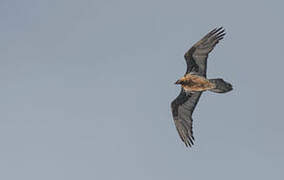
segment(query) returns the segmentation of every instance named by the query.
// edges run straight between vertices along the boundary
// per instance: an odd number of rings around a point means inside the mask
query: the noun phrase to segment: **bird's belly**
[[[183,86],[183,89],[186,91],[205,91],[213,88],[210,87],[207,87],[195,86]]]
[[[185,91],[205,91],[210,89],[215,88],[215,85],[207,81],[205,81],[203,82],[195,83],[182,85],[182,87],[183,87]]]
[[[215,84],[211,83],[209,80],[204,77],[196,75],[188,74],[182,78],[180,79],[181,83],[182,86],[185,91],[205,91],[210,89],[215,88]]]

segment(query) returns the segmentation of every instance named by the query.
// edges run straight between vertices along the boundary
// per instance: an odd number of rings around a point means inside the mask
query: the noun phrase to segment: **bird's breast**
[[[205,91],[210,89],[215,88],[215,85],[212,83],[207,79],[201,76],[195,75],[186,75],[183,80],[183,82],[182,87],[183,87],[185,91]]]

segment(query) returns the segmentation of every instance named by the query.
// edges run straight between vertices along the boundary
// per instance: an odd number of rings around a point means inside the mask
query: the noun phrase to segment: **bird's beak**
[[[181,84],[181,80],[177,80],[174,84]]]

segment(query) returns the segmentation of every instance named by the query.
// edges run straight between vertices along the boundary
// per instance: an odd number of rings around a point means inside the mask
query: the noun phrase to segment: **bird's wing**
[[[208,55],[214,48],[219,41],[223,38],[225,34],[225,30],[221,27],[220,28],[216,28],[204,36],[201,40],[196,43],[186,52],[184,56],[187,64],[187,69],[186,73],[188,73],[192,72],[196,74],[201,76],[206,77],[206,73],[207,59]]]
[[[187,147],[193,145],[194,138],[192,128],[192,122],[193,122],[192,118],[192,114],[197,104],[202,93],[203,92],[185,92],[182,87],[182,89],[179,95],[171,104],[172,113],[176,128],[178,132],[180,137]]]

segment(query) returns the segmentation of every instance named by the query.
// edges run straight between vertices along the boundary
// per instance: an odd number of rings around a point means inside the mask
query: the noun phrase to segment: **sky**
[[[250,179],[265,180],[269,179],[280,180],[284,179],[284,148],[283,95],[284,87],[282,78],[284,29],[282,1],[241,0],[237,1],[219,0],[212,1],[206,0],[195,1],[187,0],[174,1],[164,0],[78,0],[0,0],[0,91],[0,179],[11,180],[81,180],[161,180],[184,179],[200,180],[209,179],[229,180]],[[178,95],[180,88],[173,83],[183,75],[186,69],[183,55],[193,44],[212,29],[223,25],[227,33],[225,37],[209,55],[207,74],[209,78],[222,78],[234,85],[234,90],[226,94],[204,92],[193,114],[195,145],[191,148],[186,148],[180,139],[173,122],[169,103]]]

